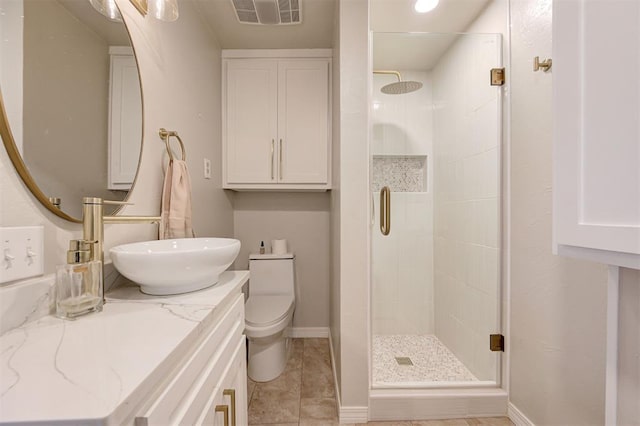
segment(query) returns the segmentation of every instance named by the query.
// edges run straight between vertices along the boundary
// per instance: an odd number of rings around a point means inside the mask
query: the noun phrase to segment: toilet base
[[[274,379],[281,375],[285,368],[288,358],[289,338],[285,338],[283,333],[279,333],[279,336],[266,339],[249,339],[248,352],[248,361],[247,372],[250,379],[256,382],[266,382]]]

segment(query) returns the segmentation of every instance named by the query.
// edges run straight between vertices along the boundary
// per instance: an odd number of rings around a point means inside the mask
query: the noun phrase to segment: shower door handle
[[[380,192],[380,230],[382,234],[386,236],[390,234],[391,210],[391,194],[390,190],[388,186],[384,186]]]

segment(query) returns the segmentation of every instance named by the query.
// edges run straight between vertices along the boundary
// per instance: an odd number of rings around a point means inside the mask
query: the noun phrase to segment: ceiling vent
[[[231,0],[235,10],[238,20],[242,23],[248,24],[269,25],[288,25],[301,23],[301,19],[300,0]]]

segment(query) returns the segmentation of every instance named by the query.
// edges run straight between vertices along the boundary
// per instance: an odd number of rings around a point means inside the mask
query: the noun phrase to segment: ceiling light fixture
[[[162,21],[171,22],[177,20],[179,15],[177,0],[130,0],[131,4],[144,16],[148,14],[154,18]],[[99,12],[111,21],[122,22],[122,17],[114,0],[89,0],[90,4]]]
[[[110,20],[116,22],[122,22],[122,18],[114,0],[88,0],[94,9]]]
[[[179,15],[177,0],[149,0],[148,7],[148,11],[151,16],[157,19],[162,21],[171,22],[177,20]]]
[[[416,0],[414,7],[417,13],[426,13],[431,11],[437,7],[439,3],[439,0]]]

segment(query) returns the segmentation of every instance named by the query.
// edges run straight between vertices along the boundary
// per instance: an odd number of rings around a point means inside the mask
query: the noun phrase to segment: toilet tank
[[[258,254],[252,254],[249,261],[250,277],[250,284],[249,291],[250,295],[294,294],[294,285],[295,275],[294,264],[295,256],[292,254],[277,255],[269,254],[262,255]]]

